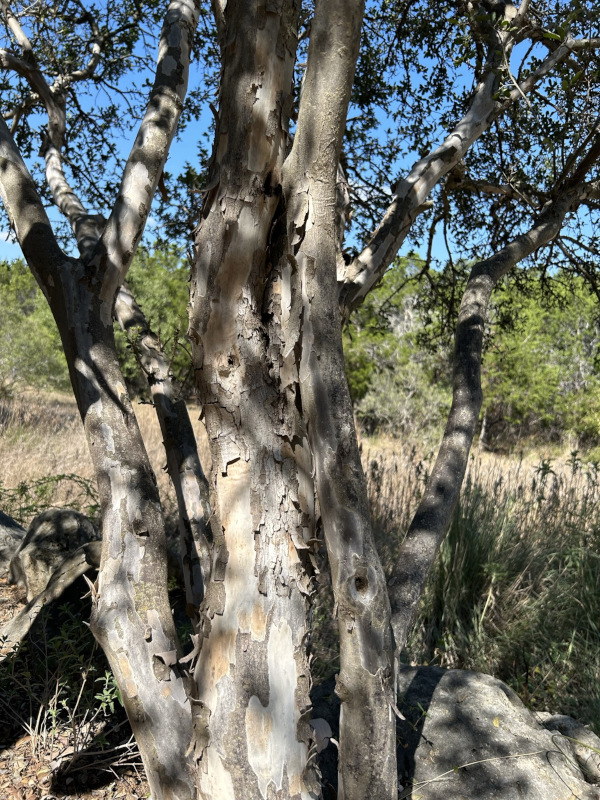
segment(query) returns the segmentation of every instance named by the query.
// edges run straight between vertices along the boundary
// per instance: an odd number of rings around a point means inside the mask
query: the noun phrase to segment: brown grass
[[[77,476],[94,485],[93,469],[82,425],[74,399],[66,395],[27,392],[11,401],[0,401],[0,487],[13,492],[21,486],[54,476]],[[152,405],[135,403],[134,408],[153,469],[156,475],[162,502],[167,516],[172,515],[176,507],[175,494],[165,468],[166,461],[160,428]],[[59,506],[82,505],[81,488],[73,480],[65,479],[49,487],[49,495],[44,497],[46,504]],[[204,426],[199,420],[199,408],[191,406],[189,410],[198,443],[201,459],[206,466],[209,462],[209,449]],[[19,521],[25,525],[30,522],[30,516]],[[12,509],[2,509],[9,513],[16,511]]]

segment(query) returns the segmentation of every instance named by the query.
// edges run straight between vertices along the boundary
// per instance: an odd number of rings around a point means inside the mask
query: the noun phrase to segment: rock
[[[87,543],[99,539],[100,535],[86,516],[71,509],[59,509],[55,508],[46,510],[34,518],[27,532],[10,562],[9,571],[9,582],[20,585],[26,589],[28,602],[45,590],[52,575],[63,563],[70,553]]]
[[[546,712],[537,712],[536,717],[545,729],[552,731],[557,731],[569,739],[573,748],[577,761],[587,781],[594,784],[600,784],[600,738],[585,726],[571,717],[563,715],[553,714]]]
[[[447,670],[431,667],[402,667],[399,676],[399,706],[407,721],[398,721],[399,759],[399,780],[403,787],[398,797],[414,800],[563,800],[600,800],[600,789],[587,783],[577,760],[572,742],[560,733],[558,726],[549,731],[537,722],[533,713],[527,710],[515,693],[500,681],[489,676],[460,670]]]
[[[13,518],[0,511],[0,575],[4,575],[8,568],[10,561],[14,555],[22,541],[26,533],[25,529],[20,526]]]

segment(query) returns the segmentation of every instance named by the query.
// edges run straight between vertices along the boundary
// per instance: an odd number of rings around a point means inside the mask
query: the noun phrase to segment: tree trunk
[[[309,722],[310,674],[306,650],[308,603],[311,588],[314,509],[311,466],[298,442],[298,415],[292,399],[279,390],[281,380],[275,304],[280,301],[270,273],[269,238],[281,191],[280,175],[287,142],[286,122],[290,113],[298,8],[295,0],[251,3],[234,0],[226,4],[221,43],[224,59],[217,126],[209,187],[196,240],[196,256],[192,277],[191,334],[197,380],[214,462],[211,473],[213,554],[202,611],[203,637],[195,671],[198,699],[196,711],[198,782],[204,800],[316,797],[319,793],[318,777],[308,761],[311,738]]]
[[[166,539],[157,486],[119,367],[113,338],[112,315],[102,319],[102,302],[91,296],[85,284],[71,279],[78,271],[76,263],[70,276],[65,276],[64,295],[69,298],[57,320],[63,341],[75,393],[98,482],[102,519],[102,547],[101,566],[93,599],[91,627],[109,660],[141,752],[153,799],[190,800],[194,797],[194,780],[189,750],[192,739],[192,716],[184,675],[176,660],[181,655],[167,593]]]
[[[389,602],[384,574],[373,542],[366,485],[360,459],[349,392],[345,374],[337,284],[336,187],[339,155],[359,44],[363,7],[361,0],[317,2],[311,28],[311,40],[294,145],[284,168],[284,187],[288,220],[288,250],[284,256],[295,275],[292,293],[299,308],[296,327],[286,325],[285,353],[290,355],[288,373],[294,376],[314,463],[315,480],[330,565],[339,628],[341,669],[335,687],[341,701],[338,793],[345,800],[358,800],[370,795],[397,800],[394,664]]]

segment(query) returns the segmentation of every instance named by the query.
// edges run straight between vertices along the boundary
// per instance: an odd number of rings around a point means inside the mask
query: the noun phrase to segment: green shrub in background
[[[26,385],[53,390],[66,391],[70,386],[67,365],[64,357],[57,328],[47,303],[29,269],[23,260],[12,262],[0,261],[0,398],[8,398],[17,390]]]
[[[582,281],[572,279],[568,287],[556,286],[551,303],[543,302],[540,289],[522,297],[505,287],[495,301],[496,313],[492,312],[492,335],[483,362],[484,417],[486,422],[485,439],[492,445],[511,445],[520,437],[535,437],[541,440],[556,440],[567,434],[573,434],[582,445],[596,444],[600,436],[600,373],[598,369],[600,333],[598,300],[589,293]]]
[[[422,268],[422,262],[416,258],[398,258],[385,275],[379,286],[370,293],[360,308],[354,312],[344,332],[344,339],[347,375],[357,418],[367,433],[384,432],[395,435],[406,434],[430,435],[432,439],[439,435],[449,409],[450,393],[451,359],[448,349],[441,347],[423,348],[421,340],[424,328],[419,311],[417,294],[413,278]]]
[[[21,259],[10,263],[0,261],[0,398],[12,396],[15,391],[26,386],[49,390],[70,391],[69,376],[57,328],[47,303],[29,269]],[[190,364],[189,349],[186,342],[189,269],[175,248],[167,248],[151,251],[140,247],[133,261],[128,277],[129,284],[151,327],[161,340],[178,379],[189,384]],[[137,366],[134,349],[120,329],[115,325],[117,345],[125,378],[136,394],[143,395],[147,392],[146,383]]]

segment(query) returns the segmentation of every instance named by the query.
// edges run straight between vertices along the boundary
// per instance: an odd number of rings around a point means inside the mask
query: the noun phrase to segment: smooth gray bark
[[[365,479],[361,464],[345,372],[337,291],[336,187],[339,156],[359,44],[364,3],[335,1],[316,4],[294,145],[284,168],[284,188],[288,226],[288,248],[283,256],[282,275],[289,273],[290,319],[284,327],[287,370],[298,389],[315,471],[315,486],[322,518],[339,628],[341,667],[336,689],[341,701],[338,796],[350,800],[373,796],[397,799],[394,668],[389,605],[383,572],[373,543]]]

